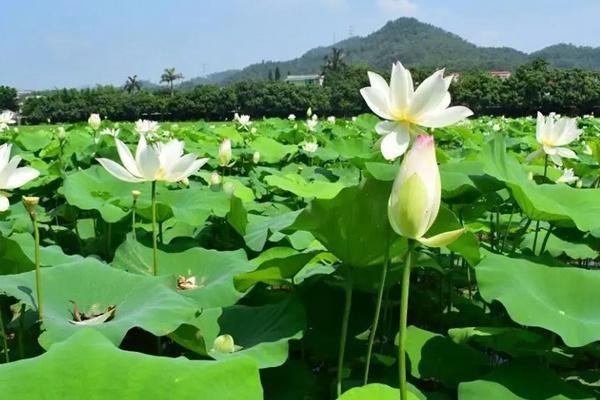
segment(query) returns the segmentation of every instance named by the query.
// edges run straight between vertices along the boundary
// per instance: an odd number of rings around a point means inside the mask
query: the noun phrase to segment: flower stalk
[[[152,225],[153,247],[153,267],[152,271],[154,276],[157,276],[158,272],[157,247],[157,239],[158,233],[157,229],[156,196],[156,181],[152,181],[151,196],[152,220]]]
[[[136,239],[136,221],[137,201],[138,199],[141,194],[139,190],[133,190],[132,193],[133,200],[132,211],[132,236],[135,241]]]
[[[414,247],[414,240],[409,239],[409,243],[407,253],[402,279],[400,311],[399,336],[398,343],[399,370],[400,396],[401,400],[407,400],[406,359],[406,345],[407,323],[408,306],[410,286],[410,279],[412,263],[412,254]]]
[[[34,239],[34,251],[35,273],[36,299],[37,303],[38,319],[40,323],[43,323],[43,301],[41,277],[40,254],[40,239],[36,208],[39,203],[39,197],[28,197],[24,196],[23,201],[24,205],[30,216],[33,225]]]
[[[351,312],[353,288],[353,282],[352,271],[350,270],[349,272],[345,290],[345,299],[342,323],[338,358],[337,379],[337,397],[341,397],[342,389],[343,371],[345,352],[347,337],[350,313]]]
[[[389,236],[388,239],[381,272],[380,283],[377,296],[376,306],[368,342],[366,362],[363,380],[363,385],[367,385],[369,376],[370,365],[372,356],[372,351],[375,337],[377,332],[380,316],[385,285],[389,266],[390,246]]]

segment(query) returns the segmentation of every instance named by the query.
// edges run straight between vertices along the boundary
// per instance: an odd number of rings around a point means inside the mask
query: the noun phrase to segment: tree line
[[[140,85],[135,85],[137,79],[128,79],[130,86],[123,88],[107,86],[90,89],[66,89],[47,92],[40,96],[29,96],[22,105],[21,111],[26,123],[57,122],[74,122],[86,120],[90,113],[98,113],[115,121],[129,121],[141,118],[150,118],[164,120],[222,120],[231,119],[235,112],[249,114],[255,118],[266,117],[286,117],[291,113],[302,116],[309,106],[321,116],[332,115],[340,117],[348,117],[369,111],[359,93],[359,89],[368,85],[367,72],[369,67],[345,64],[340,52],[324,60],[323,71],[325,78],[323,86],[302,86],[275,80],[259,80],[238,82],[227,86],[201,85],[188,92],[155,92],[143,90]],[[537,111],[548,112],[552,111],[572,115],[587,114],[600,111],[600,72],[577,69],[555,69],[542,59],[519,67],[509,79],[503,79],[493,76],[487,71],[464,71],[451,87],[453,103],[466,105],[479,115],[499,115],[514,116],[531,115]],[[16,109],[16,90],[0,86],[0,109]],[[433,71],[417,69],[413,71],[413,78],[416,84]],[[378,71],[389,80],[389,71]],[[172,69],[170,79],[177,73]]]

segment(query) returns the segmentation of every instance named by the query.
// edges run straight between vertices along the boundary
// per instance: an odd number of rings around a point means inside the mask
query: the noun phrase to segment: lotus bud
[[[221,335],[216,338],[213,343],[213,351],[223,353],[231,353],[235,352],[236,348],[233,337],[231,335],[225,334],[226,335]]]
[[[210,176],[210,185],[212,186],[216,186],[220,185],[221,181],[221,177],[218,172],[212,172]]]
[[[223,167],[227,166],[230,162],[232,158],[231,140],[229,139],[224,139],[219,148],[219,152],[218,156],[219,160],[219,165]]]
[[[311,107],[309,107],[306,112],[306,115],[309,119],[312,116],[313,112]]]
[[[406,155],[401,165],[397,176],[394,182],[391,195],[388,204],[388,215],[390,223],[396,233],[410,239],[417,239],[423,237],[435,220],[439,210],[441,198],[441,180],[436,158],[434,141],[433,136],[421,135],[416,138],[414,145]]]
[[[23,196],[22,200],[25,207],[27,211],[32,218],[35,218],[36,214],[36,209],[39,203],[39,197],[33,197]]]
[[[95,130],[96,130],[100,127],[101,123],[102,122],[99,114],[91,114],[89,118],[88,119],[88,123],[91,128]]]
[[[580,189],[581,187],[582,189],[583,183],[581,179],[580,179],[578,179],[576,183],[576,187]]]
[[[418,135],[411,149],[406,153],[394,182],[388,204],[388,217],[391,226],[396,233],[409,239],[414,239],[429,247],[439,247],[447,245],[459,238],[464,232],[463,228],[457,230],[441,233],[429,238],[424,237],[435,221],[439,211],[441,200],[441,182],[439,170],[437,163],[433,136]]]
[[[235,190],[235,185],[231,182],[226,182],[223,186],[223,191],[227,194],[232,196]]]
[[[251,127],[251,132],[252,134],[256,134],[257,130],[257,128],[253,127],[252,129]]]
[[[131,193],[134,201],[138,201],[136,200],[140,197],[141,193],[140,191],[136,190],[132,190]]]
[[[64,126],[63,128],[62,126],[58,128],[57,138],[61,141],[65,140],[66,136],[66,132]]]
[[[253,155],[253,159],[252,159],[254,164],[258,164],[260,160],[260,152],[256,151]]]

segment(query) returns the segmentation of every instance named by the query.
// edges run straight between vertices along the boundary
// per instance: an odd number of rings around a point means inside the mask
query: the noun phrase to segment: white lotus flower
[[[92,129],[97,130],[100,126],[102,121],[99,114],[93,113],[89,116],[87,123],[88,121],[88,124]]]
[[[580,179],[574,174],[574,170],[570,168],[563,170],[563,175],[556,180],[557,183],[563,183],[570,184],[575,183]]]
[[[106,128],[101,131],[100,130],[100,135],[106,135],[111,136],[115,138],[119,136],[120,130],[115,128]]]
[[[303,150],[308,153],[313,153],[317,151],[319,147],[318,143],[314,142],[305,142],[302,147]]]
[[[160,126],[156,121],[146,120],[141,120],[141,119],[135,122],[135,130],[139,135],[144,136],[150,135],[151,136],[157,133]]]
[[[390,85],[379,75],[373,72],[368,73],[371,86],[361,89],[361,94],[372,111],[379,116],[389,121],[380,122],[376,127],[377,133],[383,136],[380,146],[384,158],[392,160],[402,155],[408,148],[411,138],[411,134],[420,133],[417,127],[440,128],[454,124],[473,114],[471,110],[462,106],[449,107],[451,100],[448,90],[452,80],[452,76],[443,78],[444,70],[439,70],[423,81],[415,91],[411,73],[400,62],[393,64]]]
[[[228,166],[232,158],[232,155],[231,140],[227,138],[223,140],[223,141],[219,147],[218,157],[219,159],[219,165],[222,167]]]
[[[462,235],[464,229],[447,232],[428,238],[423,238],[436,220],[439,211],[441,200],[441,182],[439,170],[436,159],[435,148],[433,136],[421,135],[416,138],[413,146],[408,152],[404,158],[394,182],[388,204],[388,217],[391,226],[396,233],[409,239],[415,239],[430,247],[440,247],[450,243]]]
[[[288,119],[288,120],[292,121],[296,120],[296,116],[293,114],[289,114]]]
[[[577,123],[575,119],[567,118],[559,118],[554,114],[544,117],[539,111],[537,116],[536,139],[543,147],[528,156],[527,160],[530,161],[539,157],[545,154],[558,166],[562,166],[562,158],[577,158],[575,152],[570,149],[564,147],[581,136],[582,131],[577,128]]]
[[[336,120],[335,116],[329,116],[327,119],[328,122],[332,124],[335,124]]]
[[[496,132],[500,131],[501,130],[501,126],[500,125],[496,123],[497,124],[494,124],[492,125],[492,129]]]
[[[40,172],[35,169],[30,167],[24,167],[18,168],[18,165],[22,159],[20,156],[15,156],[10,160],[10,156],[12,145],[6,143],[0,146],[0,190],[11,190],[17,188],[38,177]],[[0,193],[0,211],[6,211],[9,207],[9,201],[5,194]]]
[[[123,166],[109,159],[97,158],[98,162],[113,176],[123,181],[130,182],[158,181],[171,182],[178,182],[183,180],[198,171],[208,160],[207,158],[197,159],[195,154],[189,154],[183,155],[184,143],[177,140],[173,140],[165,144],[159,143],[148,145],[144,136],[140,135],[138,144],[134,158],[128,147],[118,139],[114,139]]]
[[[15,113],[11,111],[7,110],[6,110],[1,113],[0,114],[0,132],[1,132],[8,129],[10,124],[11,125],[16,123],[15,117]]]
[[[311,118],[306,121],[306,124],[309,131],[315,131],[316,128],[318,124],[318,119],[312,118]]]
[[[248,129],[248,128],[252,123],[250,120],[250,116],[248,115],[240,115],[237,113],[235,113],[234,116],[234,120],[238,122],[243,128]]]

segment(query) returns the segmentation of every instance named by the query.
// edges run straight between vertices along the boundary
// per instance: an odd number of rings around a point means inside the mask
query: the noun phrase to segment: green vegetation
[[[223,123],[187,122],[165,123],[155,133],[157,140],[181,139],[187,152],[210,160],[185,182],[157,182],[154,204],[150,182],[130,183],[118,180],[97,164],[97,156],[119,161],[113,129],[120,129],[117,137],[133,149],[139,138],[131,124],[104,120],[96,130],[82,124],[33,126],[7,130],[0,134],[29,165],[40,171],[39,177],[12,193],[9,209],[0,214],[0,328],[0,392],[12,398],[80,398],[83,392],[94,398],[150,398],[287,399],[335,399],[338,380],[345,400],[398,399],[397,335],[402,279],[409,243],[390,228],[386,207],[399,162],[385,162],[376,145],[376,116],[365,114],[354,120],[318,120],[310,129],[300,117],[296,121],[275,118]],[[583,136],[569,145],[579,158],[562,160],[575,176],[564,184],[565,171],[540,158],[528,163],[523,160],[538,147],[535,120],[482,117],[434,131],[441,178],[442,208],[425,237],[463,227],[467,231],[455,242],[440,249],[414,248],[406,336],[408,399],[594,399],[600,395],[595,377],[600,329],[595,302],[600,286],[597,264],[600,242],[600,120],[589,117],[578,120]],[[232,142],[231,158],[220,164],[220,145],[227,138]],[[32,208],[20,202],[20,194],[39,197],[39,204]],[[39,224],[40,248],[34,239],[32,220]],[[41,267],[39,285],[34,277],[37,261]],[[382,312],[373,319],[379,300]],[[365,375],[368,353],[371,367]]]
[[[276,81],[245,81],[222,87],[207,85],[198,86],[191,91],[170,93],[135,90],[133,85],[138,81],[129,82],[125,90],[112,87],[100,87],[95,89],[50,91],[41,96],[28,97],[23,107],[23,114],[26,123],[61,122],[86,121],[90,113],[97,112],[115,121],[131,121],[140,118],[160,118],[166,120],[231,120],[235,112],[251,115],[255,117],[286,117],[291,113],[301,116],[309,106],[322,117],[330,115],[348,117],[369,111],[359,93],[359,89],[368,85],[367,67],[350,65],[338,54],[332,65],[329,59],[324,61],[325,79],[324,86],[299,86]],[[600,72],[554,68],[544,61],[539,60],[520,67],[509,79],[501,79],[483,71],[462,74],[450,88],[456,103],[467,105],[479,115],[501,115],[514,116],[531,115],[537,111],[579,115],[597,113],[600,102]],[[415,70],[414,77],[416,82],[423,80],[432,70]]]

